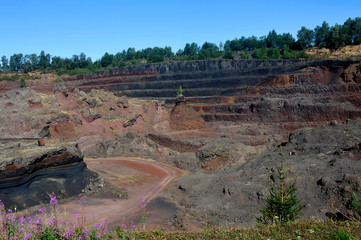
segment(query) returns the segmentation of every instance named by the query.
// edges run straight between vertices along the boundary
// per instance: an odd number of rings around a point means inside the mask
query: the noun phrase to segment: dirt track
[[[164,165],[157,162],[138,159],[112,158],[104,158],[100,159],[84,159],[87,164],[89,169],[96,172],[107,181],[119,187],[125,188],[128,195],[128,199],[91,197],[87,198],[87,203],[85,207],[85,214],[88,225],[105,220],[110,221],[110,227],[120,225],[124,222],[129,225],[133,222],[135,223],[139,222],[141,215],[140,202],[144,200],[149,203],[156,198],[167,186],[170,182],[181,174],[180,171]],[[147,227],[151,228],[157,225],[168,221],[171,214],[150,214],[147,218]],[[75,209],[80,209],[80,203],[76,200],[61,205],[67,214],[72,214]],[[151,211],[155,213],[165,210],[163,209],[149,209],[147,206],[147,212]]]

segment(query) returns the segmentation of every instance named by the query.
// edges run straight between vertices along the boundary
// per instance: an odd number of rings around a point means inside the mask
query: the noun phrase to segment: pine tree
[[[22,88],[26,87],[26,83],[23,77],[21,77],[20,80],[20,87]]]
[[[283,155],[280,146],[281,156],[281,163],[275,167],[277,171],[279,183],[271,183],[269,187],[269,197],[268,195],[265,201],[265,204],[260,211],[262,215],[261,217],[257,218],[257,221],[263,223],[281,223],[281,224],[295,221],[301,215],[301,211],[304,206],[301,202],[297,195],[296,180],[287,187],[286,188],[285,179],[285,171],[284,166]]]

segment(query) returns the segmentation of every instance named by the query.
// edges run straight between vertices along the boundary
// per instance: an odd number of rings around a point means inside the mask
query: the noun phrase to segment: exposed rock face
[[[109,140],[101,140],[97,142],[95,146],[84,151],[85,156],[90,157],[104,157],[127,156],[133,156],[131,157],[140,156],[155,159],[168,157],[173,154],[175,154],[174,151],[166,149],[149,139],[139,135],[129,133],[115,139]]]
[[[351,193],[361,194],[361,179],[360,175],[361,167],[360,161],[361,151],[361,119],[346,123],[313,129],[303,129],[293,132],[282,148],[287,173],[286,182],[297,180],[298,194],[305,206],[302,218],[315,219],[324,219],[350,214]],[[274,164],[280,162],[280,148],[276,148],[264,156],[250,160],[241,165],[217,171],[212,174],[194,174],[177,180],[171,193],[173,197],[183,208],[184,212],[192,213],[200,219],[206,219],[217,225],[236,226],[249,226],[253,225],[263,202],[268,193],[267,187],[272,179],[276,179],[277,175]],[[185,216],[180,213],[178,220]]]
[[[301,81],[306,82],[317,81],[318,85],[321,76],[323,84],[326,82],[333,83],[339,79],[336,75],[353,64],[358,64],[358,61],[326,60],[243,60],[239,61],[227,60],[208,60],[204,61],[170,62],[141,65],[105,71],[96,73],[73,76],[65,79],[65,84],[70,88],[74,88],[78,87],[83,90],[88,90],[99,86],[122,95],[126,95],[130,97],[141,97],[170,98],[174,97],[174,93],[178,88],[181,85],[184,90],[184,95],[188,97],[193,97],[223,95],[228,95],[228,91],[244,86],[254,86],[278,76],[291,74],[295,73]]]
[[[259,148],[244,145],[243,143],[237,142],[231,139],[227,138],[218,138],[201,147],[197,152],[196,155],[200,160],[202,168],[212,172],[233,164],[241,165],[245,163],[247,159],[257,156],[261,152]]]
[[[170,116],[170,128],[177,131],[186,130],[199,129],[210,128],[205,122],[204,120],[194,109],[187,105],[185,100],[183,98],[181,102],[177,97],[178,100],[177,103],[172,110]]]
[[[202,115],[206,122],[223,125],[225,122],[241,124],[255,123],[266,124],[273,123],[278,132],[287,133],[298,128],[308,126],[318,126],[326,124],[333,120],[342,121],[361,117],[360,97],[361,68],[358,61],[348,60],[242,60],[238,61],[230,60],[212,60],[206,61],[169,62],[142,65],[89,74],[75,76],[65,79],[65,84],[70,88],[79,88],[86,91],[94,87],[102,87],[118,94],[132,97],[159,98],[165,99],[167,103],[174,103],[174,94],[180,85],[184,90],[183,94],[187,97],[187,103]],[[198,127],[186,126],[177,126],[177,122],[172,118],[170,129],[178,130],[193,129]],[[173,115],[177,114],[177,107],[173,110]],[[179,110],[185,110],[185,106],[180,106]],[[180,119],[183,115],[178,115],[176,119]],[[259,140],[250,140],[251,143]]]
[[[60,199],[78,195],[91,179],[98,176],[87,169],[80,151],[75,144],[62,147],[48,147],[50,146],[41,147],[28,143],[20,143],[18,148],[11,147],[12,143],[3,143],[1,151],[0,170],[0,199],[8,206],[16,207],[20,209],[47,202],[51,193],[55,192]]]

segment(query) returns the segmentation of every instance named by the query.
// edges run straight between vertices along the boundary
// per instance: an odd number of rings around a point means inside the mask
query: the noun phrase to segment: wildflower
[[[14,212],[10,209],[9,208],[6,214],[7,214]]]
[[[121,226],[126,229],[127,227],[125,223],[121,223],[123,224]]]
[[[28,223],[31,223],[29,224],[33,223],[33,219],[30,217],[28,217]]]
[[[145,204],[146,203],[144,199],[140,201],[142,202],[140,203]]]
[[[22,224],[26,221],[24,217],[23,216],[18,219],[21,224],[22,222]]]
[[[38,210],[38,213],[41,214],[46,212],[46,210],[45,206],[41,206]]]
[[[74,211],[74,215],[73,213],[74,217],[77,217],[79,215],[77,211]]]
[[[54,192],[51,194],[50,203],[50,205],[57,205],[58,202],[56,196]]]
[[[24,239],[31,239],[31,235],[32,234],[29,233],[25,234]]]
[[[50,226],[54,226],[55,225],[55,221],[52,220],[54,219],[49,219],[48,224]]]
[[[24,228],[20,228],[19,231],[20,232],[22,232],[26,230]]]
[[[7,218],[10,222],[14,222],[15,220],[14,216],[12,215],[8,215]]]

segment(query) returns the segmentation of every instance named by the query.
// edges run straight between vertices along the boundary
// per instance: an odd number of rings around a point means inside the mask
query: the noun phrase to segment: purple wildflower
[[[22,224],[26,221],[24,217],[23,216],[18,219],[21,224],[22,222]]]
[[[141,201],[142,204],[145,204],[146,202],[143,198]]]
[[[55,225],[55,221],[53,219],[49,219],[48,224],[50,226],[54,226]]]
[[[38,213],[41,214],[46,212],[46,207],[45,206],[41,206],[38,210]]]
[[[30,239],[31,238],[31,234],[30,233],[26,233],[28,234],[25,234],[24,239]]]
[[[50,203],[50,205],[57,205],[58,202],[56,196],[54,192],[51,194]]]

